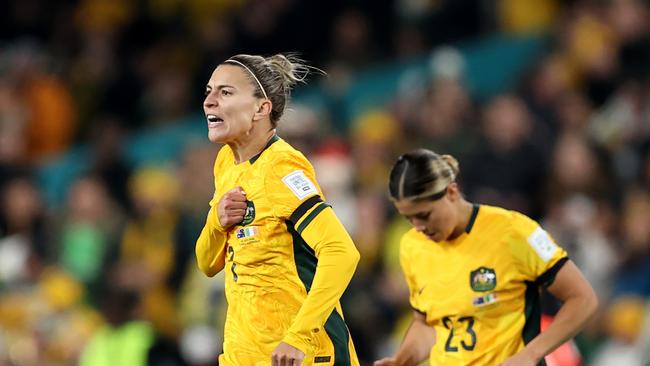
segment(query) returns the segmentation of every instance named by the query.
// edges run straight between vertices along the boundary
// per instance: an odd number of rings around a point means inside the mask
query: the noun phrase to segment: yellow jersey
[[[485,205],[474,205],[473,213],[465,232],[454,240],[435,242],[413,229],[405,234],[400,244],[400,260],[410,292],[410,302],[413,308],[426,316],[426,323],[436,330],[436,342],[430,353],[430,365],[459,365],[496,366],[520,350],[540,332],[540,321],[541,311],[539,302],[540,286],[548,286],[554,279],[561,266],[568,260],[566,252],[534,221],[519,213]]]
[[[223,353],[219,358],[219,365],[270,365],[272,352],[282,340],[306,353],[303,365],[358,365],[352,341],[342,315],[339,299],[350,280],[358,260],[358,253],[347,233],[329,206],[325,203],[312,166],[303,155],[277,136],[273,136],[263,151],[248,161],[237,164],[232,149],[226,145],[220,149],[214,165],[215,192],[206,224],[197,242],[196,253],[199,266],[210,277],[224,268],[225,272],[225,292],[228,305],[224,333]],[[221,197],[228,191],[240,185],[248,198],[245,218],[240,224],[225,230],[219,224],[216,208]]]

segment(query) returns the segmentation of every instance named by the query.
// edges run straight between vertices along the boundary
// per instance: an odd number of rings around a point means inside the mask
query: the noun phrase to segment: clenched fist
[[[243,220],[246,210],[246,194],[241,187],[237,187],[224,194],[218,204],[217,209],[218,217],[220,225],[225,229],[237,224]]]

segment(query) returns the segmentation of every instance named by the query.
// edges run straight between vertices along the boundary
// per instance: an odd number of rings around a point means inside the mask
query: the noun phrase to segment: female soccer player
[[[430,357],[430,365],[481,365],[525,366],[544,365],[543,357],[576,334],[596,310],[597,300],[592,288],[566,254],[536,222],[519,213],[492,206],[472,204],[464,199],[455,180],[459,172],[458,162],[452,157],[421,149],[400,156],[390,174],[389,191],[396,209],[415,226],[403,236],[400,249],[400,260],[410,292],[410,303],[414,310],[414,319],[396,355],[375,362],[375,366],[400,365],[416,365]],[[540,307],[538,298],[540,286],[544,286],[563,303],[551,326],[540,335]]]
[[[343,318],[339,300],[353,275],[360,256],[348,234],[330,207],[325,203],[312,166],[302,154],[276,135],[275,129],[287,103],[291,87],[296,83],[304,80],[309,68],[293,58],[277,54],[267,58],[249,55],[237,55],[221,63],[214,71],[206,87],[206,96],[203,104],[210,141],[224,145],[219,151],[214,165],[215,191],[205,225],[196,243],[196,254],[199,268],[209,277],[226,268],[225,290],[228,306],[224,334],[223,354],[219,356],[219,365],[358,365],[354,347]]]

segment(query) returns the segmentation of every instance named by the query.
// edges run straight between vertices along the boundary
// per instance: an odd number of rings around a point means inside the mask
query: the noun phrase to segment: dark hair
[[[459,165],[456,159],[450,155],[439,155],[432,151],[425,149],[418,149],[401,155],[391,170],[389,184],[389,192],[392,198],[399,200],[403,199],[416,200],[433,200],[441,198],[444,194],[449,184],[454,182],[459,172]]]
[[[222,63],[249,69],[247,73],[255,89],[255,96],[261,98],[268,98],[272,104],[272,109],[270,115],[270,119],[273,127],[276,127],[278,121],[282,116],[290,98],[290,92],[293,86],[299,82],[304,82],[308,74],[313,70],[323,73],[321,70],[306,65],[303,60],[292,54],[277,54],[266,58],[262,56],[256,55],[239,54],[234,56]]]

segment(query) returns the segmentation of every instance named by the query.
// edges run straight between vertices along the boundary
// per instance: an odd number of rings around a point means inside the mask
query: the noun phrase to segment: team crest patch
[[[494,270],[490,268],[486,267],[480,267],[470,273],[470,285],[473,291],[482,292],[493,290],[496,286],[497,282],[496,274]]]
[[[246,205],[247,205],[244,217],[240,225],[244,226],[248,225],[254,221],[255,217],[255,206],[253,202],[254,201],[246,201]]]

